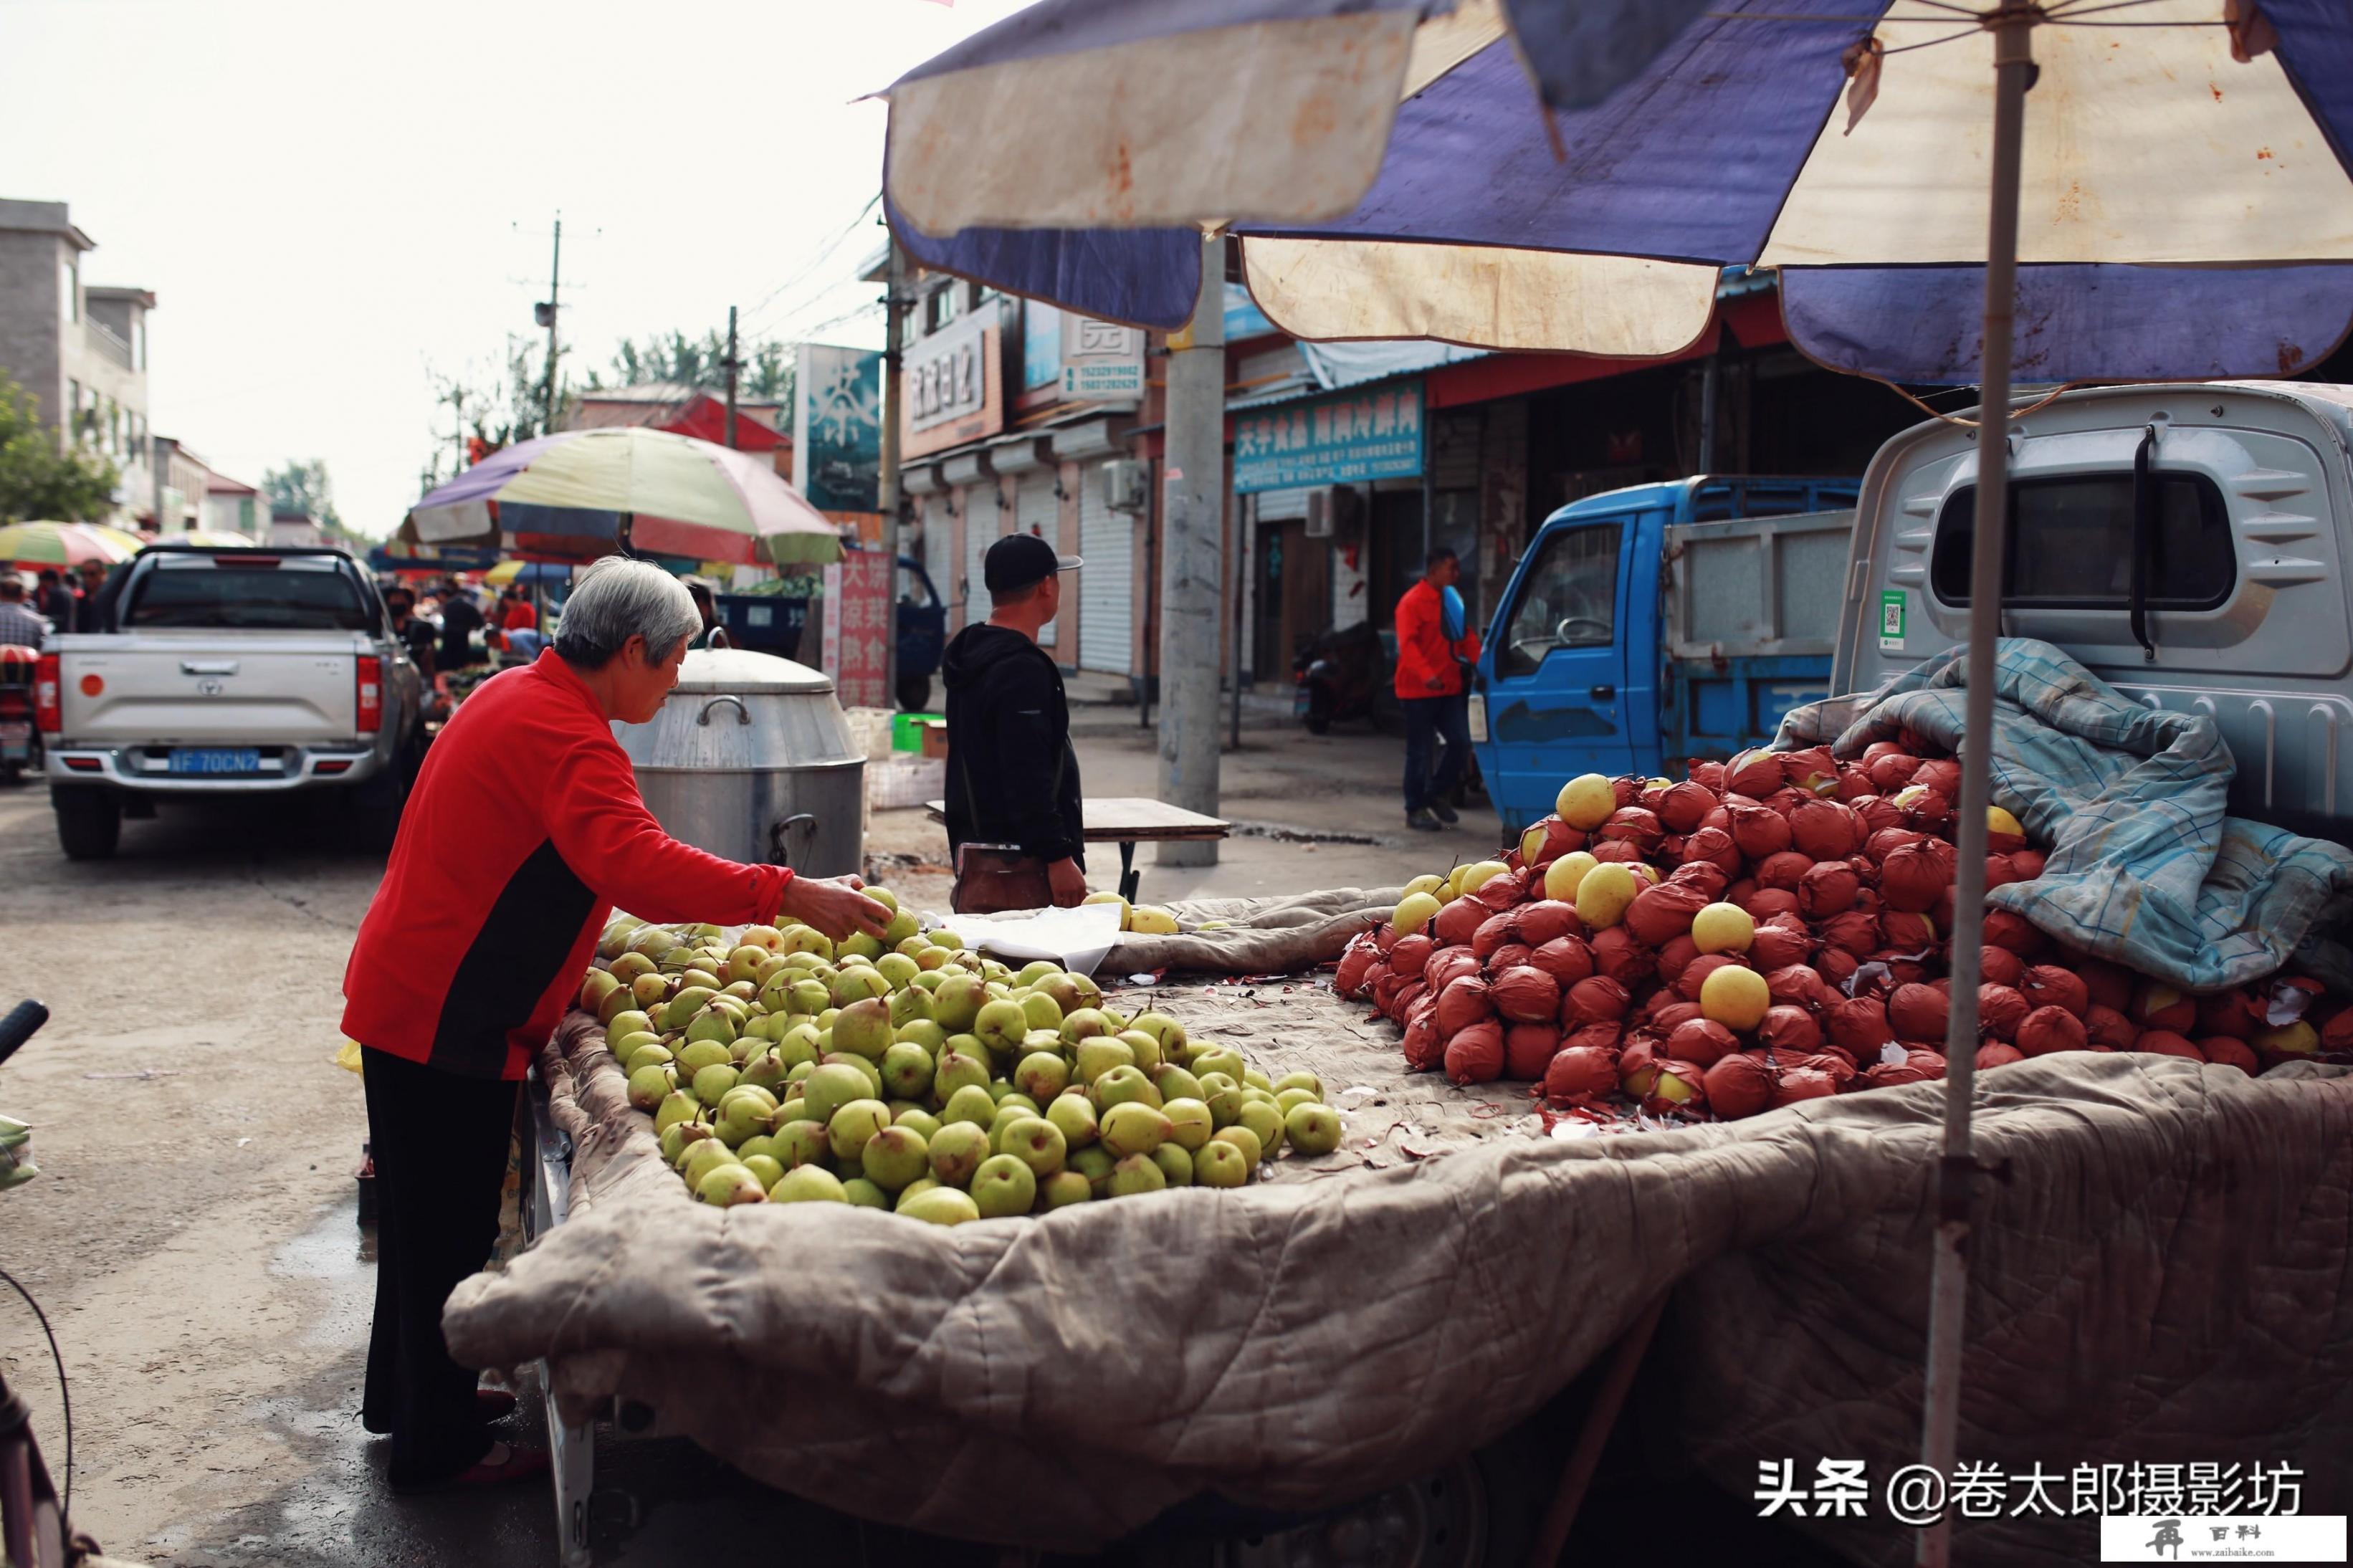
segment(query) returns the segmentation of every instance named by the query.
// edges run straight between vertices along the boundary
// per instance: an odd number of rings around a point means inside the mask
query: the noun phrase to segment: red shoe
[[[550,1457],[545,1451],[521,1449],[502,1441],[494,1443],[482,1459],[452,1476],[425,1483],[394,1487],[395,1491],[406,1494],[481,1489],[546,1475],[551,1468]]]

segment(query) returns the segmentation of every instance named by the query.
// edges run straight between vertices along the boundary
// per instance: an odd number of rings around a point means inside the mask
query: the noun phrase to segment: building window
[[[950,279],[944,285],[933,290],[926,298],[926,333],[936,332],[956,319],[960,282]]]
[[[78,323],[81,319],[79,289],[77,265],[71,258],[60,260],[60,273],[61,310],[67,323]]]

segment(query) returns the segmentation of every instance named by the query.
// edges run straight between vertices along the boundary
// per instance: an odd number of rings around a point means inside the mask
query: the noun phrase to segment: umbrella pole
[[[1972,1150],[1971,1121],[1978,1027],[1996,656],[2006,533],[2008,447],[2024,98],[2031,79],[2032,5],[2026,0],[2006,0],[1984,21],[1994,38],[1996,88],[1982,349],[1982,381],[1965,699],[1965,725],[1945,1085],[1944,1150],[1936,1184],[1937,1220],[1933,1264],[1924,1403],[1922,1463],[1949,1484],[1956,1463],[1973,1195],[1980,1169]],[[1915,1562],[1922,1568],[1946,1568],[1950,1561],[1950,1514],[1942,1512],[1918,1537]]]

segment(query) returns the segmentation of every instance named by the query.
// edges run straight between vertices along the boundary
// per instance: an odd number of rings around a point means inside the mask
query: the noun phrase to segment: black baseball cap
[[[1060,572],[1078,570],[1083,563],[1078,555],[1060,555],[1039,535],[1018,531],[999,539],[989,546],[984,555],[984,582],[990,593],[1018,590]]]

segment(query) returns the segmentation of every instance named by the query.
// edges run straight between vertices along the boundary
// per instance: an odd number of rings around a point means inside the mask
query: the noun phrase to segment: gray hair
[[[580,574],[564,606],[555,642],[556,652],[568,662],[589,670],[602,668],[634,637],[643,637],[649,661],[665,662],[681,643],[702,631],[702,618],[687,589],[671,574],[648,563],[616,556],[600,559]]]

